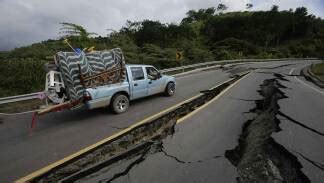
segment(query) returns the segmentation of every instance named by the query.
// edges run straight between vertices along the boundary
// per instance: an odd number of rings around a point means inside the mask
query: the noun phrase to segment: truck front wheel
[[[173,82],[169,82],[166,87],[165,92],[166,95],[169,96],[173,96],[175,92],[175,83]]]
[[[128,97],[122,94],[118,94],[116,95],[112,98],[111,105],[110,105],[112,110],[113,110],[114,113],[119,114],[125,112],[126,112],[129,107],[129,101]]]

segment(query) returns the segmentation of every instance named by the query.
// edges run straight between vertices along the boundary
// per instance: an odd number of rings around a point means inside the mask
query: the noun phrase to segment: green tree
[[[220,3],[219,5],[218,3],[217,10],[218,11],[222,12],[227,10],[229,8],[224,4]]]
[[[249,3],[246,4],[246,9],[250,9],[253,8],[253,4]]]
[[[216,11],[214,7],[210,7],[212,8],[202,9],[197,10],[199,11],[191,10],[186,13],[187,17],[183,19],[181,23],[183,24],[187,23],[191,23],[195,22],[202,21],[206,20],[214,15]]]
[[[278,12],[279,8],[279,6],[278,5],[274,5],[272,6],[270,11],[273,12]]]

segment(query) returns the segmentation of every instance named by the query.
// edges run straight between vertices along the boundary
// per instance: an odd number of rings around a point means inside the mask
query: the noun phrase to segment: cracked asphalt
[[[256,119],[262,114],[256,108],[256,101],[265,101],[260,93],[260,86],[265,80],[274,79],[278,81],[277,85],[280,89],[279,93],[284,96],[275,102],[277,108],[274,116],[268,118],[275,127],[270,131],[264,131],[271,135],[265,138],[266,147],[265,156],[269,158],[264,159],[268,166],[268,170],[274,178],[269,182],[283,182],[285,178],[289,180],[296,178],[289,165],[293,167],[299,175],[298,182],[322,182],[324,178],[324,140],[323,136],[324,128],[324,103],[322,89],[313,90],[314,85],[298,75],[300,71],[308,62],[297,62],[290,64],[285,63],[263,67],[254,71],[229,90],[220,98],[181,123],[175,126],[175,132],[161,141],[162,145],[159,150],[152,151],[121,161],[110,170],[93,175],[80,180],[80,182],[186,182],[237,182],[242,174],[241,170],[232,164],[230,160],[225,157],[225,152],[233,149],[240,144],[238,140],[240,136],[246,129],[241,129],[246,122]],[[253,63],[236,67],[257,67]],[[261,128],[267,130],[266,125],[260,124]],[[115,177],[119,172],[123,172],[122,176]],[[254,127],[247,130],[254,132]],[[273,114],[273,108],[268,111]],[[245,180],[240,180],[244,182],[252,182]],[[229,72],[238,68],[232,68]],[[266,172],[262,172],[269,176]]]
[[[301,83],[301,81],[313,86],[298,75],[301,68],[310,62],[280,62],[243,64],[230,69],[225,72],[218,70],[205,71],[177,78],[178,85],[175,97],[169,98],[157,96],[133,102],[131,108],[126,114],[114,115],[105,109],[90,111],[79,111],[55,113],[41,117],[37,122],[37,126],[32,135],[28,135],[28,128],[30,124],[31,115],[7,116],[0,116],[2,120],[0,127],[0,182],[10,182],[60,159],[119,131],[136,122],[193,96],[206,89],[228,80],[229,75],[252,68],[262,68],[254,71],[232,88],[216,101],[175,127],[175,133],[162,140],[162,145],[156,150],[150,149],[144,153],[121,162],[110,170],[84,180],[94,182],[223,182],[236,182],[238,175],[237,170],[224,155],[226,150],[234,149],[238,144],[238,138],[242,131],[243,124],[248,120],[256,117],[256,114],[249,111],[255,107],[254,101],[262,98],[257,91],[264,80],[273,78],[273,73],[282,74],[287,81],[281,81],[281,84],[287,87],[282,89],[288,97],[279,101],[280,111],[287,116],[278,115],[281,131],[272,136],[275,140],[298,158],[303,167],[302,172],[313,182],[319,182],[324,179],[323,169],[324,157],[324,142],[322,134],[324,130],[324,115],[323,111],[324,105],[323,94],[316,91]],[[288,76],[291,69],[294,69],[293,76]]]

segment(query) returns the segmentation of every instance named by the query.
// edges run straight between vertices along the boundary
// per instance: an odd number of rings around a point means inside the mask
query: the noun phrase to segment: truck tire
[[[175,83],[173,82],[169,82],[166,87],[165,91],[165,95],[168,96],[173,96],[175,92]]]
[[[110,106],[113,112],[117,114],[119,114],[127,111],[129,107],[129,100],[127,96],[122,94],[118,94],[114,96],[111,101],[111,105]]]

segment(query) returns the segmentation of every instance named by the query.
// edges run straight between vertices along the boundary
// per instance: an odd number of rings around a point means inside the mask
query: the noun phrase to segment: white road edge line
[[[321,94],[324,95],[324,92],[306,83],[295,76],[293,77],[299,82],[308,87]]]
[[[300,79],[296,76],[294,76],[294,79],[297,80],[297,81],[311,89],[312,89],[317,92],[323,95],[324,95],[324,91],[322,91],[308,84],[302,80]],[[292,73],[296,68],[292,68],[290,72],[289,71],[289,75],[292,75]],[[305,67],[307,65],[309,64],[307,64],[302,66]],[[300,67],[296,67],[298,68]]]

